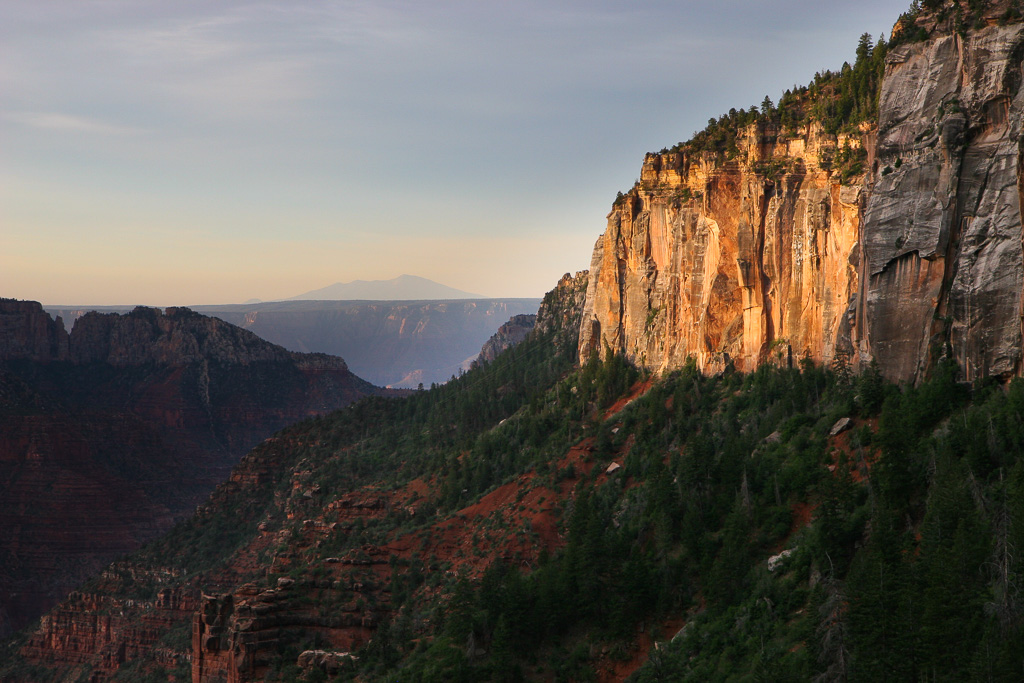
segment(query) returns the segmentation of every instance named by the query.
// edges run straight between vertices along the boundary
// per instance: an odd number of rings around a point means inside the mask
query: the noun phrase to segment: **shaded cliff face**
[[[769,126],[755,125],[745,130],[738,159],[728,164],[680,154],[647,155],[639,184],[612,207],[607,228],[595,247],[580,346],[581,359],[604,345],[648,368],[678,368],[692,356],[703,370],[714,373],[730,361],[744,371],[775,358],[806,357],[829,364],[839,353],[857,365],[876,360],[887,378],[918,381],[941,356],[951,351],[968,379],[1021,373],[1022,255],[1020,145],[1024,97],[1021,93],[1024,24],[1000,26],[993,24],[961,35],[939,27],[931,40],[903,45],[887,54],[877,132],[868,125],[847,140],[822,134],[814,124],[795,137],[783,138]],[[843,183],[828,163],[846,144],[866,150],[866,172]]]
[[[536,315],[523,314],[514,316],[501,326],[498,330],[483,346],[475,363],[488,362],[492,361],[501,353],[522,341],[526,337],[536,324]]]
[[[927,42],[903,46],[890,54],[880,105],[877,166],[881,170],[873,186],[864,217],[862,276],[865,282],[863,352],[872,355],[891,378],[915,379],[949,347],[967,377],[1020,375],[1022,267],[1021,193],[1021,125],[1024,103],[1021,91],[1024,25],[1017,24],[937,37]]]
[[[7,299],[0,299],[0,361],[15,359],[28,359],[44,361],[55,360],[65,360],[68,356],[68,337],[60,315],[53,321],[38,302]]]
[[[861,187],[839,183],[838,175],[823,168],[839,148],[840,140],[812,126],[795,139],[779,139],[777,130],[754,124],[745,132],[741,160],[722,164],[677,153],[647,155],[638,185],[612,207],[606,230],[595,246],[580,341],[580,359],[606,347],[644,366],[661,370],[682,366],[691,355],[702,369],[713,373],[731,361],[740,369],[751,370],[777,352],[830,361],[839,340],[848,338],[846,309],[859,281],[851,260],[860,227]],[[870,146],[870,135],[842,139],[843,144]]]
[[[245,452],[282,426],[332,410],[378,390],[351,374],[341,358],[289,352],[227,323],[182,309],[138,309],[127,315],[89,314],[78,320],[70,336],[34,302],[0,301],[0,580],[0,635],[25,625],[114,558],[161,534],[205,497]]]
[[[186,308],[168,308],[164,314],[157,309],[140,307],[125,315],[89,313],[75,321],[70,345],[70,358],[77,363],[103,362],[118,367],[147,364],[180,365],[203,361],[242,364],[289,359],[289,354],[285,349],[266,342],[253,334],[240,334],[235,326],[193,312]]]

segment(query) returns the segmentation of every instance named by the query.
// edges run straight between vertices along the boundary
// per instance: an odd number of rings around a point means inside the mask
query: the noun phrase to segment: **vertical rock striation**
[[[890,54],[880,104],[877,165],[881,168],[865,212],[863,266],[866,352],[873,356],[888,375],[901,379],[917,379],[940,355],[951,352],[967,377],[1020,375],[1021,340],[1022,244],[1020,200],[1021,176],[1021,121],[1024,114],[1024,97],[1021,93],[1024,24],[989,27],[962,35],[955,33],[899,48]]]
[[[828,171],[828,161],[840,144],[871,146],[870,134],[837,139],[812,124],[798,138],[781,139],[776,129],[755,123],[745,132],[740,160],[720,164],[709,158],[675,153],[647,154],[638,184],[612,207],[607,229],[595,246],[581,331],[580,358],[604,347],[622,353],[640,365],[661,370],[679,367],[692,356],[705,371],[717,371],[731,361],[740,369],[751,370],[774,354],[808,356],[820,361],[829,361],[840,343],[850,344],[847,309],[858,282],[854,259],[861,222],[862,187],[842,184]]]

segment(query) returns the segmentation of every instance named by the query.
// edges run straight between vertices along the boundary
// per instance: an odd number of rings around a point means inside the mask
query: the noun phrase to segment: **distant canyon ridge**
[[[467,292],[418,276],[404,274],[389,280],[355,280],[343,283],[337,283],[287,298],[288,301],[301,300],[366,300],[389,301],[474,299],[486,299],[483,295]]]
[[[442,383],[469,367],[490,337],[513,316],[537,313],[541,299],[507,298],[498,299],[418,300],[414,301],[320,300],[284,301],[214,306],[193,306],[191,310],[235,324],[291,351],[303,353],[325,353],[342,357],[356,375],[376,385],[399,388],[415,388],[420,384]],[[55,317],[59,315],[69,324],[87,311],[126,312],[131,307],[99,307],[47,306],[46,310]]]

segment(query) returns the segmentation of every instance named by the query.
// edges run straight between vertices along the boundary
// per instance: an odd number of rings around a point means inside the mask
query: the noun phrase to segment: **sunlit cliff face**
[[[843,184],[818,162],[825,152],[830,158],[839,141],[812,124],[795,139],[781,140],[774,128],[754,125],[746,132],[738,160],[720,164],[709,158],[689,159],[678,153],[647,156],[639,185],[611,210],[606,231],[596,245],[591,271],[591,284],[581,336],[581,354],[599,345],[622,351],[634,361],[659,370],[681,366],[691,355],[706,372],[720,369],[729,362],[748,370],[779,354],[831,359],[840,335],[850,336],[844,325],[851,295],[857,290],[857,269],[851,264],[860,228],[862,187]],[[850,137],[853,145],[870,144],[870,135]]]
[[[967,378],[1020,374],[1022,290],[1020,132],[1024,101],[1020,92],[1024,26],[989,26],[962,36],[955,33],[901,46],[888,53],[877,124],[844,137],[827,136],[813,124],[787,140],[770,128],[754,125],[744,132],[738,157],[729,162],[671,154],[647,155],[639,184],[611,209],[606,230],[595,246],[581,340],[581,356],[606,346],[647,367],[663,370],[681,366],[691,356],[704,371],[717,371],[730,362],[747,371],[764,362],[805,358],[829,364],[839,355],[856,366],[876,360],[885,376],[913,381],[946,354],[956,359]],[[843,180],[820,162],[848,144],[866,150],[864,174]]]

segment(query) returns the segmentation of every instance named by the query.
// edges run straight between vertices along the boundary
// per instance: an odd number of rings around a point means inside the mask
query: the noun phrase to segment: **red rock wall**
[[[73,671],[76,666],[86,666],[92,670],[92,680],[106,680],[124,664],[138,657],[140,653],[156,651],[158,640],[169,627],[185,619],[197,609],[197,599],[188,592],[178,589],[164,589],[151,601],[129,601],[88,593],[71,593],[59,608],[44,616],[21,651],[22,656],[31,661],[52,663],[59,662]],[[180,654],[168,651],[164,659],[156,658],[165,666],[172,667],[179,664]]]
[[[351,374],[342,359],[320,354],[294,354],[222,321],[179,309],[138,309],[127,315],[90,313],[78,319],[70,337],[35,302],[0,301],[0,638],[28,624],[109,562],[169,529],[174,520],[190,512],[225,478],[243,454],[278,429],[302,419],[334,410],[377,389]]]
[[[28,359],[45,361],[66,359],[68,355],[68,336],[64,328],[63,322],[59,316],[55,321],[51,319],[38,302],[13,300],[0,298],[0,361],[16,359]]]

